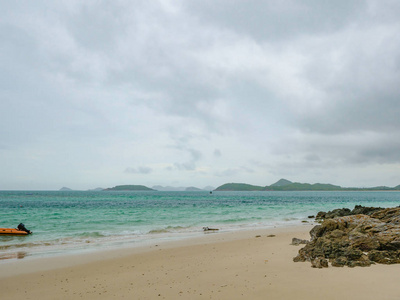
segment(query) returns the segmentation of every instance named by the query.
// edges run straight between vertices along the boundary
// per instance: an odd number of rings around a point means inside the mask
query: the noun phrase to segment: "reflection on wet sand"
[[[26,257],[28,253],[26,252],[18,252],[14,253],[10,253],[4,254],[0,254],[0,260],[15,259],[22,259]]]

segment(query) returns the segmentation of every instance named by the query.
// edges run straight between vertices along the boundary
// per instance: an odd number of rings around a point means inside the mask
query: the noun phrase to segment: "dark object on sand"
[[[217,231],[220,229],[205,227],[203,227],[203,231]]]
[[[295,246],[302,244],[307,244],[310,242],[307,240],[305,240],[297,238],[292,238],[292,242],[291,245],[297,245]]]

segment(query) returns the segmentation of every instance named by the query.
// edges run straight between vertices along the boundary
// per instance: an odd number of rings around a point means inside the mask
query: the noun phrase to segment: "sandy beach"
[[[399,299],[398,275],[400,271],[400,265],[375,265],[365,268],[337,268],[317,269],[311,268],[310,263],[295,263],[291,260],[297,253],[300,246],[290,245],[292,237],[309,239],[308,233],[312,226],[307,224],[303,226],[225,233],[210,233],[198,238],[182,241],[166,242],[138,248],[117,250],[69,256],[34,259],[22,259],[0,264],[0,281],[1,299],[167,299],[364,299]]]

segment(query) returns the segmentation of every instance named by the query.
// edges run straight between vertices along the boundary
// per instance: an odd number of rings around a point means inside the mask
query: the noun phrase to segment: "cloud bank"
[[[398,185],[400,165],[400,90],[398,86],[400,79],[400,5],[395,1],[284,1],[161,1],[80,1],[20,3],[8,2],[2,5],[0,27],[1,36],[0,113],[0,189],[52,189],[64,186],[83,189],[124,184],[217,186],[226,182],[243,182],[262,185],[270,184],[282,177],[295,181],[328,182],[345,186]]]

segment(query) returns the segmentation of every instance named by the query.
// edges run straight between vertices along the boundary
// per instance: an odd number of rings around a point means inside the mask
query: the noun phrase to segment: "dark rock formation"
[[[311,262],[311,266],[314,268],[328,268],[328,262],[325,258],[321,257],[320,257],[313,259]]]
[[[378,208],[365,208],[357,206],[353,211],[360,210],[370,214],[369,216],[364,214],[350,215],[342,217],[337,217],[333,219],[328,218],[324,220],[322,224],[314,227],[310,232],[311,240],[306,246],[299,250],[299,254],[292,260],[296,261],[310,261],[313,267],[325,267],[324,259],[330,262],[332,266],[340,267],[345,266],[353,267],[358,266],[369,266],[374,263],[389,264],[400,263],[400,207],[384,209]]]
[[[302,244],[306,244],[310,242],[307,240],[305,240],[297,238],[292,238],[292,242],[291,245],[295,245],[296,246]]]
[[[319,211],[315,219],[318,221],[321,221],[327,219],[331,219],[345,216],[362,214],[366,215],[370,215],[378,211],[384,210],[382,209],[384,208],[376,207],[365,207],[360,205],[356,205],[353,210],[346,208],[337,209],[327,212]]]
[[[360,205],[356,205],[353,210],[352,209],[351,215],[355,215],[360,214],[369,215],[369,216],[376,212],[384,210],[384,208],[378,207],[365,207]]]

